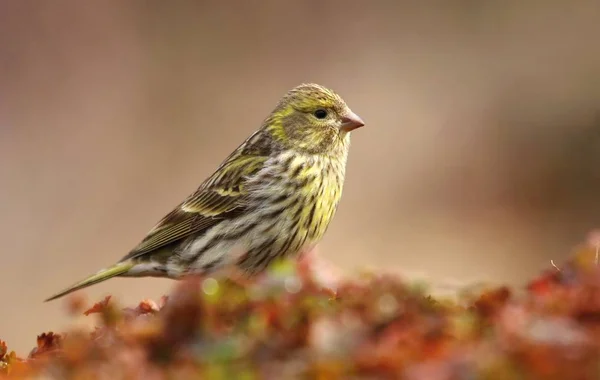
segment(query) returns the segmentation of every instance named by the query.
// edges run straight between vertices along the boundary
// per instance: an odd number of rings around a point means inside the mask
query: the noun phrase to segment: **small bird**
[[[342,98],[332,90],[316,84],[301,84],[288,92],[258,129],[221,163],[217,170],[200,185],[198,189],[161,220],[134,249],[116,263],[50,297],[46,301],[53,300],[72,292],[115,277],[161,277],[179,279],[187,275],[215,275],[235,272],[249,278],[265,270],[274,259],[286,257],[299,257],[313,248],[323,237],[337,209],[343,188],[351,131],[364,125],[363,120],[350,110]]]

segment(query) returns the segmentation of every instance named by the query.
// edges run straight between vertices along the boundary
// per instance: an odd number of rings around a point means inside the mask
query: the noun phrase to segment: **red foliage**
[[[525,293],[505,287],[485,290],[473,299],[461,299],[458,303],[440,302],[391,276],[378,276],[338,282],[334,299],[331,291],[324,289],[308,262],[279,266],[250,284],[194,278],[179,282],[170,296],[158,301],[144,300],[135,307],[120,309],[107,297],[86,311],[84,315],[99,314],[99,325],[90,335],[77,332],[61,335],[49,333],[38,336],[37,345],[27,359],[20,361],[0,340],[0,369],[13,377],[43,373],[53,378],[93,378],[104,375],[121,378],[311,378],[332,379],[355,378],[403,378],[411,380],[449,380],[462,378],[580,380],[597,379],[600,353],[600,268],[588,246],[558,269],[552,268],[530,282]],[[70,310],[83,308],[81,302]]]
[[[30,352],[29,357],[31,359],[38,357],[42,355],[57,351],[60,347],[60,345],[62,338],[60,335],[55,334],[52,332],[48,332],[37,336],[37,346]]]
[[[96,303],[90,308],[83,312],[84,315],[87,316],[94,313],[103,313],[106,309],[111,298],[111,296],[110,295],[105,297],[102,301]]]
[[[0,361],[3,360],[8,351],[7,350],[7,346],[5,342],[1,340],[0,341]]]

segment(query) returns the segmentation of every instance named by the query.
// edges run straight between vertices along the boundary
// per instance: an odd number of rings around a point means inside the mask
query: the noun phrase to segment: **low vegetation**
[[[524,291],[501,287],[461,291],[456,298],[433,298],[422,285],[417,286],[394,276],[370,274],[343,280],[335,293],[321,287],[305,267],[282,261],[251,285],[211,279],[191,279],[179,282],[172,294],[157,301],[147,300],[132,308],[123,307],[110,296],[90,307],[79,295],[68,299],[68,312],[98,318],[94,331],[73,330],[62,333],[42,333],[30,354],[23,356],[8,351],[5,343],[0,340],[0,378],[89,379],[305,379],[393,379],[426,380],[483,379],[567,379],[580,380],[600,378],[600,273],[594,247],[584,246],[568,261],[549,268],[531,281]]]

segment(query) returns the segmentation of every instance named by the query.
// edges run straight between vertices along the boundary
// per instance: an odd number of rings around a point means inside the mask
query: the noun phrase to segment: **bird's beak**
[[[342,123],[339,129],[345,132],[349,132],[353,130],[361,127],[365,125],[363,121],[359,116],[354,113],[350,111],[346,114],[346,115],[342,117]]]

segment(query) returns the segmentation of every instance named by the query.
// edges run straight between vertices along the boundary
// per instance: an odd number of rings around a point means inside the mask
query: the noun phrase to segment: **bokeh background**
[[[600,4],[596,1],[513,0],[493,1],[277,1],[55,1],[51,2],[11,0],[0,2],[0,324],[0,337],[21,352],[31,348],[37,333],[67,325],[63,302],[41,303],[49,294],[122,257],[154,224],[214,170],[223,158],[257,127],[287,89],[305,81],[318,82],[337,90],[368,125],[354,134],[343,200],[336,219],[319,249],[321,255],[348,272],[365,266],[380,267],[440,282],[498,281],[518,286],[554,260],[559,261],[600,222]],[[128,304],[147,297],[157,298],[174,286],[172,281],[155,279],[116,279],[88,289],[85,294],[96,299],[109,292]]]

